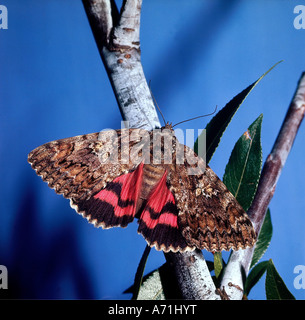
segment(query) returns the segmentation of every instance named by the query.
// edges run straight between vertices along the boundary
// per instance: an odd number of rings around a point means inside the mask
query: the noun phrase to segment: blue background
[[[36,147],[49,141],[86,133],[97,132],[104,128],[120,128],[121,117],[108,79],[95,44],[81,1],[69,0],[34,1],[2,0],[1,4],[8,7],[8,30],[0,30],[0,196],[0,264],[7,266],[9,277],[9,295],[14,298],[43,298],[70,299],[81,298],[114,299],[130,299],[130,294],[121,293],[132,284],[137,266],[146,242],[137,232],[137,224],[133,223],[125,229],[117,228],[109,230],[96,229],[70,208],[69,202],[47,187],[27,163],[27,154]],[[174,123],[196,116],[212,112],[217,104],[220,109],[233,97],[254,81],[279,60],[284,60],[252,92],[234,118],[210,164],[214,171],[221,177],[235,142],[253,121],[263,112],[262,144],[264,160],[270,151],[296,88],[300,75],[305,69],[305,29],[296,30],[293,25],[295,15],[292,9],[302,1],[284,0],[255,1],[199,0],[144,0],[141,21],[141,43],[143,67],[159,105],[167,120]],[[296,290],[293,285],[295,265],[305,265],[304,228],[305,224],[304,163],[305,126],[302,125],[281,176],[270,206],[274,231],[273,239],[263,259],[272,258],[277,269],[291,291],[299,299],[305,299],[305,289]],[[163,254],[152,249],[145,271],[151,271],[165,262]],[[250,295],[249,299],[265,299],[263,279]],[[204,128],[209,119],[203,119],[183,124],[181,128]],[[206,258],[211,259],[211,254],[204,252]]]

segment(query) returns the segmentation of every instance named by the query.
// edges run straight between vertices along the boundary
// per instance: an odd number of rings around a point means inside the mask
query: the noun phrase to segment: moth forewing
[[[206,166],[206,164],[204,160],[200,157],[191,149],[186,146],[185,147],[185,153],[186,163],[188,164],[187,169],[187,174],[190,175],[201,175],[205,172]]]
[[[203,129],[201,133],[198,132],[197,143],[197,155],[203,159],[206,164],[206,129]]]
[[[130,131],[128,128],[124,128],[120,130],[121,136],[120,134],[119,146],[118,150],[120,155],[119,160],[121,164],[128,164],[130,161],[130,151],[129,153],[130,145]]]
[[[185,156],[187,165],[188,175],[200,175],[204,173],[206,166],[205,159],[203,159],[199,156],[191,149],[187,147],[187,143],[192,143],[192,145],[195,139],[194,132],[194,130],[187,129],[186,132],[186,137]],[[205,154],[205,150],[202,152],[202,150],[205,146],[205,136],[201,137],[200,138],[200,134],[198,140],[198,146],[200,143],[200,151],[203,153]]]
[[[185,159],[184,145],[178,142],[180,141],[184,141],[184,133],[182,129],[177,128],[173,130],[175,136],[174,149],[175,155],[174,164],[177,165],[184,165]]]
[[[112,130],[108,129],[104,130],[99,133],[98,140],[100,143],[98,150],[97,149],[98,153],[99,160],[102,165],[109,164],[118,164],[118,150],[119,146],[118,141],[118,135],[116,130]]]

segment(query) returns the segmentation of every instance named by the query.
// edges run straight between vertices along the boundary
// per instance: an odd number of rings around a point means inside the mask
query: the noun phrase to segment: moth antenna
[[[217,104],[215,108],[215,109],[212,113],[204,115],[199,116],[185,120],[182,121],[177,123],[176,124],[172,126],[172,128],[182,123],[194,120],[200,118],[210,116],[212,115],[216,112],[217,108]]]
[[[149,82],[149,89],[155,105],[160,113],[163,119],[164,123],[164,125],[166,125],[166,121],[161,110],[158,105],[156,100],[152,92],[151,87],[151,79]]]

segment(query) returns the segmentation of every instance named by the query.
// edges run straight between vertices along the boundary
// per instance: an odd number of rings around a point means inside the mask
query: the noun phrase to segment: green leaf
[[[280,300],[287,299],[291,300],[295,298],[288,289],[285,284],[282,278],[281,278],[274,265],[272,259],[270,259],[267,268],[267,272],[265,285],[266,293],[267,300]]]
[[[272,237],[273,231],[270,210],[268,209],[264,219],[264,221],[256,243],[254,251],[250,268],[252,268],[261,258],[269,246]]]
[[[223,268],[222,257],[222,253],[220,252],[215,252],[214,255],[214,270],[216,278],[218,278],[221,273],[221,272]]]
[[[220,142],[222,136],[228,125],[236,112],[248,95],[259,82],[263,78],[278,64],[282,61],[280,61],[273,66],[256,81],[249,86],[227,103],[226,106],[217,113],[206,126],[206,132],[201,133],[206,135],[206,163],[209,163],[214,153]],[[194,151],[198,154],[198,138],[194,146]]]
[[[246,212],[250,206],[255,194],[259,180],[261,171],[262,163],[261,133],[262,117],[261,114],[249,127],[247,131],[242,135],[236,143],[231,154],[229,161],[226,167],[223,182],[241,205]]]
[[[255,266],[250,272],[246,280],[245,286],[244,289],[244,293],[248,296],[250,291],[257,282],[258,282],[265,272],[269,263],[269,261],[263,261]]]
[[[138,267],[135,277],[133,288],[133,294],[132,299],[135,300],[139,297],[138,296],[142,282],[142,280],[144,272],[145,267],[149,253],[150,253],[151,247],[147,245],[144,251],[139,264]]]

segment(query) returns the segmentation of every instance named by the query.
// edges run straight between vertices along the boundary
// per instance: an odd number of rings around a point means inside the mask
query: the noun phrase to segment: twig
[[[161,126],[153,102],[143,71],[140,58],[140,44],[139,37],[140,15],[142,0],[125,0],[119,16],[114,1],[106,0],[83,0],[83,4],[105,67],[112,85],[123,119],[129,121],[129,127],[143,128],[150,130]],[[197,251],[192,253],[178,254],[171,253],[165,254],[166,259],[176,275],[182,296],[186,299],[221,299],[216,293],[216,289],[201,251]]]
[[[256,194],[248,213],[255,229],[256,233],[259,234],[264,220],[267,209],[275,191],[276,185],[294,141],[299,127],[304,117],[305,109],[305,71],[299,81],[298,86],[278,135],[271,152],[268,157],[264,165]],[[236,289],[236,286],[243,287],[242,273],[248,274],[252,259],[254,248],[237,251],[232,253],[230,260],[226,268],[221,285],[224,288],[231,299],[242,299],[242,292]]]

